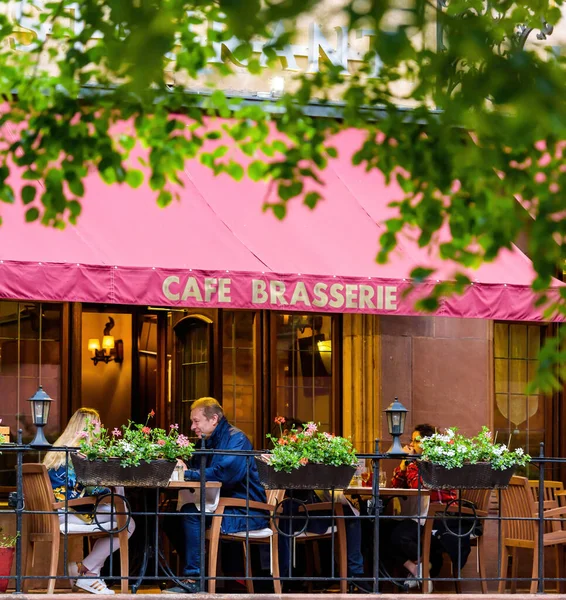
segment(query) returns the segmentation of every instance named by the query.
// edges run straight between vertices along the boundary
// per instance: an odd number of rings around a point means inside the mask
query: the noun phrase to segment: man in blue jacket
[[[180,510],[185,515],[181,517],[169,516],[164,525],[167,534],[180,556],[182,568],[183,587],[178,586],[165,590],[170,593],[195,593],[200,591],[200,541],[201,515],[194,503],[183,504]],[[247,494],[250,501],[266,502],[265,490],[260,483],[255,461],[248,457],[240,455],[214,454],[206,456],[205,480],[222,482],[220,496],[245,499]],[[213,398],[207,397],[195,401],[191,407],[191,429],[200,440],[204,439],[206,448],[214,450],[252,450],[252,444],[243,432],[229,424],[223,413],[221,405]],[[221,526],[222,533],[229,534],[248,530],[252,531],[268,527],[268,519],[259,512],[250,510],[250,515],[258,515],[249,518],[245,517],[245,509],[227,508]],[[200,481],[200,468],[187,468],[185,472],[185,481]],[[205,525],[210,526],[212,517],[208,516]],[[200,464],[200,456],[195,459]]]

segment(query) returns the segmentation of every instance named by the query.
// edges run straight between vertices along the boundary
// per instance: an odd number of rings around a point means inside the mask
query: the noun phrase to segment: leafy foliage
[[[504,470],[513,466],[523,466],[529,462],[530,458],[521,447],[511,451],[505,444],[497,444],[492,441],[492,435],[488,428],[484,426],[477,436],[469,438],[457,433],[457,428],[447,429],[444,434],[436,433],[421,440],[421,459],[443,466],[449,469],[461,467],[465,464],[473,464],[483,462],[489,462],[493,470]]]
[[[289,430],[282,430],[285,422],[284,417],[276,417],[275,423],[279,424],[281,433],[279,437],[267,434],[267,438],[273,443],[274,447],[268,457],[269,464],[273,466],[275,471],[284,471],[288,473],[309,463],[339,466],[344,465],[354,466],[357,462],[355,451],[350,440],[336,435],[318,431],[318,426],[313,422],[306,423],[300,428],[293,427]]]
[[[111,458],[118,458],[122,467],[140,465],[142,461],[149,462],[160,459],[173,461],[177,459],[188,460],[192,455],[194,446],[185,435],[179,434],[178,425],[174,424],[170,425],[169,432],[159,428],[149,428],[148,423],[155,413],[151,410],[145,424],[136,424],[130,421],[120,429],[115,428],[112,432],[90,421],[80,440],[80,452],[90,460],[98,460],[107,461]]]
[[[378,170],[400,186],[396,216],[386,221],[376,259],[384,263],[402,236],[415,236],[420,246],[435,248],[442,258],[454,262],[454,283],[439,283],[432,295],[419,301],[418,308],[435,311],[445,294],[462,291],[470,282],[469,272],[521,240],[537,270],[533,287],[550,313],[566,313],[566,287],[552,295],[547,292],[553,277],[562,272],[566,260],[563,151],[566,138],[566,59],[545,41],[562,24],[563,0],[404,2],[399,0],[333,1],[331,8],[347,27],[371,32],[363,66],[348,73],[337,64],[323,65],[320,72],[298,74],[283,97],[261,104],[212,88],[202,91],[204,71],[212,84],[281,64],[278,54],[292,43],[297,22],[319,4],[313,0],[213,2],[209,0],[86,0],[36,1],[40,11],[17,21],[9,16],[9,0],[0,0],[7,13],[0,16],[0,91],[5,99],[0,120],[0,201],[14,204],[17,194],[8,175],[16,166],[26,182],[19,193],[26,208],[25,219],[60,228],[79,219],[87,174],[96,170],[105,181],[139,187],[146,178],[160,207],[167,207],[179,194],[185,160],[197,158],[217,174],[271,181],[278,197],[267,198],[265,207],[282,219],[297,198],[313,209],[324,197],[324,190],[310,191],[307,183],[323,181],[322,171],[339,152],[333,137],[342,129],[354,127],[364,131],[365,139],[351,159],[369,171]],[[545,373],[534,384],[539,388],[559,387],[565,371],[555,349],[566,341],[566,329],[561,328],[559,343],[549,350]],[[435,270],[416,269],[414,284],[435,278]],[[227,141],[235,142],[249,162],[227,154]],[[269,41],[261,54],[253,48],[258,37]],[[313,116],[309,104],[328,109],[325,116]],[[114,134],[117,123],[127,123],[128,131]]]

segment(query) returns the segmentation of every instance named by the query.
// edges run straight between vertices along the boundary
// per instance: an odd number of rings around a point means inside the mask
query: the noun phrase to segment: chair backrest
[[[462,491],[461,496],[463,500],[473,503],[477,511],[481,515],[487,515],[489,511],[489,504],[492,491],[489,489],[467,489]]]
[[[502,524],[503,534],[504,538],[510,538],[518,540],[534,541],[536,532],[536,522],[528,519],[532,519],[534,515],[532,498],[528,480],[523,477],[514,476],[511,480],[508,488],[501,491],[501,513],[503,517],[512,518],[509,520],[504,520]]]
[[[45,465],[38,463],[28,463],[22,465],[23,481],[23,488],[25,509],[29,511],[54,511],[53,514],[29,514],[30,532],[34,534],[43,533],[59,534],[59,518],[57,513],[53,507],[55,501],[51,484]]]
[[[284,489],[270,489],[266,491],[267,503],[275,505],[276,503],[280,503],[284,498],[286,490]]]
[[[544,509],[554,508],[559,506],[558,498],[555,493],[564,491],[564,484],[560,481],[545,480],[543,483],[543,491],[542,489],[544,504]],[[538,511],[539,501],[539,480],[529,480],[528,482],[531,495],[535,510]]]

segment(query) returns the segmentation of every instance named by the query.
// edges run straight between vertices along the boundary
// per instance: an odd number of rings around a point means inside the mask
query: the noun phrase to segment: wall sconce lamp
[[[406,455],[406,453],[401,445],[400,437],[404,432],[406,416],[408,410],[399,402],[397,396],[395,399],[384,411],[387,417],[388,429],[389,433],[393,438],[393,442],[386,454],[401,455]]]
[[[43,432],[43,427],[47,424],[50,408],[50,403],[54,401],[43,389],[41,385],[40,385],[36,393],[27,400],[31,401],[33,422],[37,429],[35,437],[30,445],[33,447],[48,447],[52,445],[47,440]]]
[[[107,364],[112,361],[121,364],[124,356],[123,339],[115,340],[110,333],[115,324],[113,318],[109,316],[109,320],[104,329],[101,348],[99,339],[91,337],[88,341],[88,349],[91,353],[91,360],[93,360],[95,366],[100,362]]]

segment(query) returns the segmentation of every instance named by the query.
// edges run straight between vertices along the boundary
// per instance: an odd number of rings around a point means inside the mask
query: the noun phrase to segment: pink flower
[[[157,442],[158,445],[160,446],[164,446],[166,442],[165,440],[161,439],[160,438]]]
[[[317,431],[317,426],[314,422],[309,422],[305,431],[305,435],[310,437],[314,435]]]
[[[331,434],[327,432],[324,432],[323,434],[326,439],[330,440],[334,438],[336,436],[333,434]]]
[[[177,424],[171,424],[170,427],[170,429],[178,430],[179,429],[179,425]]]
[[[114,428],[112,432],[112,435],[116,437],[120,437],[122,436],[122,432],[117,428]]]
[[[88,439],[89,435],[87,431],[84,431],[80,433],[79,437],[82,439]]]
[[[190,443],[189,438],[184,435],[180,434],[177,439],[177,444],[182,447],[188,447]]]
[[[141,430],[142,433],[147,434],[151,433],[151,428],[147,427],[149,426],[144,426]]]
[[[305,465],[309,463],[308,458],[304,457],[302,457],[299,461],[301,465],[305,466]]]
[[[149,417],[154,417],[155,415],[155,411],[152,409],[149,414]]]
[[[286,421],[284,417],[282,416],[277,416],[274,420],[275,423],[281,425],[285,423]]]

